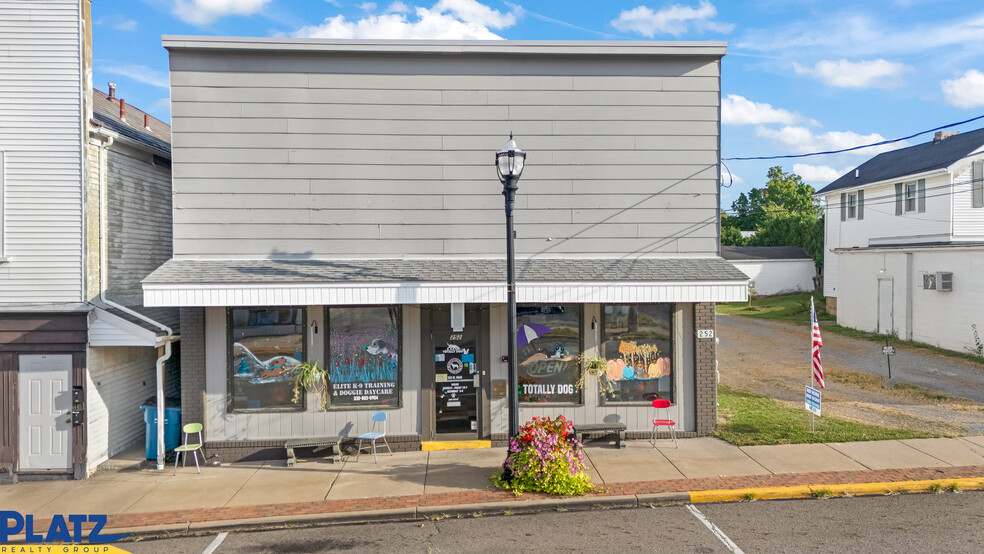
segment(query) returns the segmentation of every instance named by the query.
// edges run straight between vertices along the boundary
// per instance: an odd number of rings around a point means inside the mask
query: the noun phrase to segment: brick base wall
[[[204,448],[204,454],[209,463],[215,458],[223,463],[276,460],[286,459],[285,439],[277,440],[225,441],[206,441]],[[387,435],[386,439],[392,452],[421,451],[421,437],[417,435]],[[346,455],[355,455],[358,441],[354,438],[344,438],[341,443],[342,453]],[[313,448],[295,449],[299,458],[313,457]],[[377,441],[377,452],[388,452],[381,441]],[[371,454],[371,450],[367,448],[369,441],[363,441],[363,454]],[[318,456],[324,455],[319,452]]]
[[[694,305],[695,375],[697,435],[704,436],[711,434],[716,429],[717,401],[716,343],[715,338],[697,338],[697,330],[715,330],[715,303],[696,303]]]
[[[825,297],[825,311],[831,315],[837,315],[837,297]]]

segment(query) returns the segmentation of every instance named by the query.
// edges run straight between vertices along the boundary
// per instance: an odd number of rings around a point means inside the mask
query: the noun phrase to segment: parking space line
[[[711,531],[725,546],[730,551],[736,554],[743,554],[742,550],[726,535],[715,525],[711,522],[692,504],[687,504],[687,509]]]
[[[228,532],[219,533],[209,546],[201,553],[203,554],[211,554],[216,551],[216,550],[229,534]]]

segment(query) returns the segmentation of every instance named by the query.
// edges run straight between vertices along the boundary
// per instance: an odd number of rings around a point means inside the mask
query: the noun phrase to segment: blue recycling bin
[[[174,450],[180,443],[180,433],[181,411],[180,407],[165,407],[164,422],[164,435],[165,451]],[[157,405],[142,405],[146,427],[145,454],[147,459],[157,460]]]

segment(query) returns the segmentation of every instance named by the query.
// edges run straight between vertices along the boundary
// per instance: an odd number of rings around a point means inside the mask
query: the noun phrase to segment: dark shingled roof
[[[842,189],[853,188],[876,182],[903,177],[947,167],[984,145],[984,128],[977,130],[948,137],[938,142],[932,141],[914,146],[880,154],[858,166],[859,174],[856,179],[854,170],[842,176],[816,193],[823,194]]]
[[[505,264],[502,259],[314,260],[197,260],[171,259],[143,280],[145,284],[346,282],[489,282],[506,281]],[[572,259],[517,260],[517,281],[549,282],[554,281],[584,282],[639,281],[746,281],[747,277],[732,265],[720,258]]]
[[[148,118],[149,129],[143,126],[145,112],[131,105],[127,104],[125,109],[126,117],[125,121],[120,118],[119,98],[109,98],[107,94],[94,88],[92,92],[93,98],[93,117],[96,121],[122,136],[170,155],[171,149],[171,131],[169,125],[152,116]]]
[[[797,260],[801,259],[812,260],[812,258],[802,247],[794,246],[748,246],[744,247],[728,246],[722,246],[722,258],[733,261],[740,260]]]

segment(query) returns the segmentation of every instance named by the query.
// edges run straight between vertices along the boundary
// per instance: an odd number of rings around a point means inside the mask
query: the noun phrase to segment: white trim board
[[[505,283],[403,282],[399,283],[290,283],[256,284],[144,284],[144,306],[151,307],[282,306],[329,305],[446,304],[451,303],[505,303],[507,299]],[[747,300],[747,281],[681,281],[677,282],[531,282],[517,284],[517,301],[531,303],[580,303],[709,302],[734,302]]]

